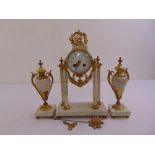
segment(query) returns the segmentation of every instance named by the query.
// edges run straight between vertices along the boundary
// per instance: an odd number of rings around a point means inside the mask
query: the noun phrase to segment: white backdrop
[[[55,81],[56,82],[60,82],[59,74],[59,70],[58,66],[60,57],[65,57],[71,49],[71,45],[68,39],[70,34],[78,30],[87,33],[89,41],[88,44],[88,49],[92,54],[93,57],[100,56],[102,64],[102,80],[106,80],[107,72],[108,69],[112,69],[116,66],[118,57],[121,56],[124,61],[124,66],[129,68],[131,79],[155,79],[155,20],[0,20],[0,70],[1,74],[0,79],[0,84],[29,83],[30,83],[31,71],[35,71],[38,67],[37,62],[41,59],[44,63],[44,65],[47,70],[52,69]]]

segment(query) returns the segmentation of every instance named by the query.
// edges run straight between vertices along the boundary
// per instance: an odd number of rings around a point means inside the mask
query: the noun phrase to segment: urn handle
[[[51,70],[45,74],[47,75],[47,76],[51,78],[51,84],[49,90],[48,94],[49,93],[50,93],[54,80],[52,73],[51,74],[52,71]]]
[[[109,70],[108,71],[108,77],[107,77],[109,85],[110,85],[113,90],[112,82],[111,84],[111,78],[114,72]]]
[[[42,97],[41,93],[40,92],[35,84],[34,79],[35,78],[38,76],[38,73],[36,73],[30,72],[32,73],[31,80],[32,85],[33,85],[41,97]]]
[[[126,74],[129,81],[130,76],[129,75],[128,68],[126,68],[125,71]]]

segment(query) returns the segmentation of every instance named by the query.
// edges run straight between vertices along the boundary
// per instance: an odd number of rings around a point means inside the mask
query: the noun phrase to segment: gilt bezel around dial
[[[66,58],[66,63],[68,68],[71,72],[76,74],[77,75],[82,75],[89,71],[92,66],[93,59],[91,55],[88,51],[89,50],[81,48],[78,48],[71,50]],[[89,60],[89,65],[86,69],[84,68],[83,70],[79,71],[77,69],[77,71],[70,66],[72,64],[70,64],[69,60],[71,55],[74,53],[78,52],[79,51],[80,53],[84,53],[86,55],[88,62]],[[77,60],[80,62],[81,62],[81,60]],[[73,64],[72,65],[76,65],[74,64]],[[77,63],[79,62],[75,62]]]

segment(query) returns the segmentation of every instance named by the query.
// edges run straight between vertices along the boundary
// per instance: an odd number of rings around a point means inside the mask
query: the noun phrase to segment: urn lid
[[[39,66],[39,67],[36,72],[40,75],[44,75],[46,71],[43,67],[42,65],[44,64],[41,62],[41,59],[38,64]]]
[[[118,64],[115,68],[116,72],[115,72],[114,76],[120,77],[124,77],[127,76],[126,70],[128,70],[122,66],[122,61],[123,61],[121,57],[119,57]]]

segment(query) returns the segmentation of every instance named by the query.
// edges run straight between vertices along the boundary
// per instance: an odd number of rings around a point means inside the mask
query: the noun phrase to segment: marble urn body
[[[51,81],[48,77],[46,78],[41,80],[38,78],[35,79],[35,83],[37,88],[38,88],[39,92],[43,95],[41,95],[44,100],[47,100],[48,99],[48,95],[50,91]]]
[[[126,85],[128,81],[128,80],[127,76],[123,77],[117,77],[113,76],[111,80],[111,84],[115,93],[117,99],[121,99],[123,93]]]

